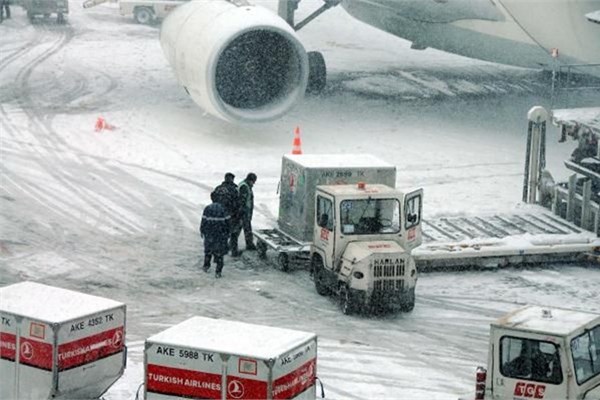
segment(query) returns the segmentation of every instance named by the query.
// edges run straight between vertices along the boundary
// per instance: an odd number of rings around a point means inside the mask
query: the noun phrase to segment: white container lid
[[[579,311],[568,310],[552,307],[526,306],[507,315],[497,320],[493,325],[508,328],[517,328],[530,331],[551,334],[558,336],[566,336],[580,328],[595,320],[600,319],[600,315]]]
[[[0,311],[18,315],[50,323],[59,323],[69,321],[105,310],[123,307],[123,303],[104,298],[64,289],[27,281],[0,288]]]
[[[294,155],[286,154],[284,157],[297,163],[307,168],[372,168],[376,167],[383,168],[395,168],[395,166],[384,161],[370,154],[310,154]]]
[[[275,358],[292,350],[300,345],[316,338],[316,334],[300,331],[252,324],[234,321],[222,320],[196,316],[157,334],[147,339],[148,342],[153,342],[180,347],[192,348],[227,354],[243,356],[264,360]]]

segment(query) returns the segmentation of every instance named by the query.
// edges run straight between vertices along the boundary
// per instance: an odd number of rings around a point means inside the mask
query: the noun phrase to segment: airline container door
[[[405,234],[404,239],[404,246],[407,251],[411,251],[422,244],[422,231],[421,227],[422,215],[423,193],[423,189],[419,189],[404,195],[403,213],[402,218],[403,230]]]
[[[333,268],[335,253],[334,255],[335,246],[336,230],[335,199],[319,191],[316,197],[316,208],[313,238],[313,245],[324,253],[324,264],[325,268]]]

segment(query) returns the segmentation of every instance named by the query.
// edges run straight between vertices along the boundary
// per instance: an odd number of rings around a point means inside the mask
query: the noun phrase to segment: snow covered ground
[[[139,26],[109,5],[85,10],[72,1],[67,25],[56,25],[53,20],[30,24],[21,8],[13,7],[13,18],[0,24],[0,133],[1,137],[0,242],[0,285],[30,280],[112,298],[127,303],[128,369],[104,397],[111,400],[133,399],[143,376],[143,339],[195,314],[316,332],[319,336],[318,372],[330,399],[450,399],[473,390],[475,366],[486,362],[489,321],[526,302],[600,312],[600,273],[598,269],[558,265],[542,269],[455,272],[423,274],[418,283],[416,308],[412,313],[381,317],[343,317],[334,300],[318,296],[306,271],[299,269],[286,274],[246,253],[240,261],[227,258],[223,279],[217,280],[198,269],[202,249],[197,230],[202,209],[211,190],[229,170],[240,179],[249,171],[257,172],[255,227],[270,226],[276,219],[280,156],[290,150],[294,126],[301,127],[304,152],[371,153],[398,166],[397,186],[425,188],[425,216],[510,210],[517,206],[521,195],[527,109],[535,105],[549,105],[549,80],[539,72],[475,61],[431,50],[410,51],[409,44],[353,20],[340,9],[331,10],[299,33],[307,48],[324,52],[330,73],[327,91],[318,97],[310,97],[282,119],[270,123],[234,126],[206,116],[176,83],[158,45],[158,26]],[[572,143],[559,144],[556,129],[549,130],[549,163],[557,169],[574,148]],[[600,94],[582,91],[560,106],[599,106]],[[94,123],[99,115],[118,128],[113,131],[94,132]],[[275,0],[264,3],[274,9]]]

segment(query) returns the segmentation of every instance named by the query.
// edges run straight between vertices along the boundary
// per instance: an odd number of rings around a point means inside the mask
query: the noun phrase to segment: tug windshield
[[[345,200],[340,203],[342,234],[357,235],[384,234],[394,234],[400,232],[400,202],[396,199],[375,199],[370,198],[366,199]]]
[[[577,383],[581,385],[593,377],[600,374],[600,324],[571,340],[571,350]]]

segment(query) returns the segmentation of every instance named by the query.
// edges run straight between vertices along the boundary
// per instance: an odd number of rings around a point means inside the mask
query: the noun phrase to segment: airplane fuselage
[[[473,58],[525,67],[551,69],[554,63],[567,64],[600,64],[600,24],[592,22],[585,16],[600,10],[600,0],[343,0],[342,5],[348,13],[357,19],[399,37],[412,41],[415,48],[433,48]],[[597,75],[600,68],[591,68],[587,72]],[[558,49],[558,58],[552,58],[552,49]]]

